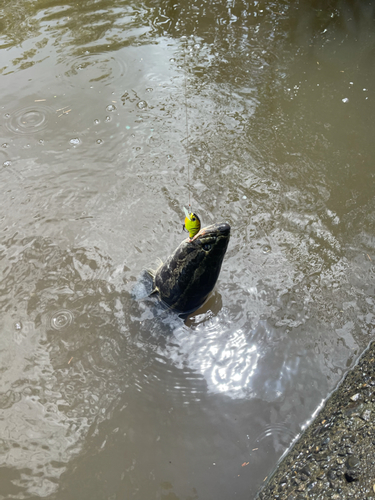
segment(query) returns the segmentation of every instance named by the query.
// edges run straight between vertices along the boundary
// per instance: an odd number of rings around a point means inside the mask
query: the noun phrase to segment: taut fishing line
[[[191,208],[190,197],[190,143],[189,136],[188,119],[187,96],[187,77],[186,56],[186,52],[188,48],[188,41],[186,38],[186,46],[183,51],[184,57],[184,79],[185,101],[185,114],[186,132],[187,152],[188,160],[187,158],[188,181],[188,200],[189,212]]]
[[[193,213],[191,209],[190,176],[190,143],[188,121],[187,93],[187,73],[186,54],[188,47],[188,41],[186,38],[186,45],[183,50],[184,58],[184,79],[185,101],[185,113],[186,135],[187,162],[188,180],[187,186],[188,188],[188,205],[189,211],[184,206],[185,219],[183,228],[189,233],[189,237],[192,238],[199,232],[201,223],[199,218],[197,214]]]

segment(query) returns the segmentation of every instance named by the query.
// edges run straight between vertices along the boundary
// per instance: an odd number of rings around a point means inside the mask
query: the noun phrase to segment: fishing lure
[[[200,230],[201,225],[199,217],[194,213],[192,212],[189,214],[188,210],[184,207],[183,207],[185,214],[185,219],[183,229],[187,229],[186,230],[189,234],[190,239],[192,239]]]

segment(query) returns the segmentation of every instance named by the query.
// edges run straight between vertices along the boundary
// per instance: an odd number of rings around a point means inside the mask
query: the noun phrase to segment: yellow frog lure
[[[184,207],[183,207],[185,214],[185,219],[183,228],[186,229],[186,230],[189,234],[190,239],[192,239],[200,230],[201,225],[199,217],[194,213],[192,212],[189,214],[188,210]]]

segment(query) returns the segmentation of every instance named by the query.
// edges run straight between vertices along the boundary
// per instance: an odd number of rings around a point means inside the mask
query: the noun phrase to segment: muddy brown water
[[[374,161],[375,43],[374,2],[195,1],[181,2],[146,1],[61,2],[16,0],[2,3],[0,42],[1,137],[0,152],[0,312],[0,499],[123,500],[251,499],[276,462],[373,337],[375,256],[374,245]],[[216,290],[205,307],[185,321],[133,297],[132,290],[142,270],[167,256],[182,239],[183,206],[188,203],[189,190],[193,206],[205,223],[228,221],[232,227],[232,237]],[[185,126],[185,97],[187,103],[189,138]]]

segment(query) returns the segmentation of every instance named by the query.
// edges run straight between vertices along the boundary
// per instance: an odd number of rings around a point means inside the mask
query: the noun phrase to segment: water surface
[[[174,500],[252,498],[279,458],[371,340],[374,330],[374,84],[374,3],[330,2],[292,5],[288,2],[140,2],[111,1],[70,3],[17,1],[3,5],[0,42],[1,106],[0,178],[2,189],[0,217],[1,319],[0,342],[0,499],[155,499]],[[205,223],[228,221],[232,227],[231,240],[216,290],[206,305],[185,321],[131,295],[141,271],[169,255],[184,237],[181,228],[188,197]]]

